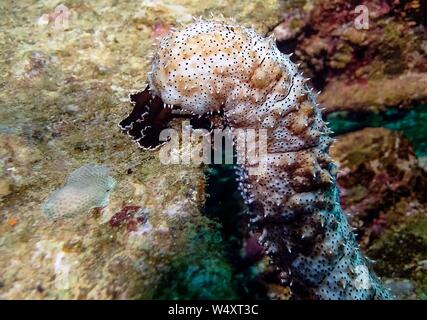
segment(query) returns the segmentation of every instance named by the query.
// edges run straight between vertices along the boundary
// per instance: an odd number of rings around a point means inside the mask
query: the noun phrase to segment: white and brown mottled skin
[[[180,30],[175,31],[162,40],[153,58],[149,79],[149,87],[152,94],[159,97],[168,105],[178,106],[196,115],[222,110],[226,121],[232,129],[268,129],[268,155],[259,160],[268,168],[262,175],[248,175],[249,164],[238,170],[241,191],[249,207],[252,225],[261,231],[260,243],[265,247],[274,264],[280,268],[283,281],[291,285],[295,298],[324,299],[387,299],[391,296],[382,286],[376,276],[367,267],[367,262],[360,251],[353,234],[339,203],[334,171],[335,167],[327,152],[332,140],[314,96],[289,56],[282,54],[277,48],[273,39],[261,37],[251,29],[237,25],[214,21],[198,21]]]

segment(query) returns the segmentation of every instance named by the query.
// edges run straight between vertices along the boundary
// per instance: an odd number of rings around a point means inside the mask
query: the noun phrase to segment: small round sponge
[[[50,195],[44,204],[43,210],[47,217],[51,219],[56,219],[62,217],[67,217],[78,214],[86,213],[91,209],[97,207],[103,207],[107,205],[109,196],[116,183],[114,178],[110,176],[107,167],[99,165],[88,164],[77,169],[70,174],[64,186]]]

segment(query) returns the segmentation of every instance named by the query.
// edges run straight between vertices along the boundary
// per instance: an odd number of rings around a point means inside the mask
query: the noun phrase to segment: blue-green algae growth
[[[154,296],[155,299],[233,299],[238,298],[237,287],[236,280],[233,275],[233,269],[229,263],[224,257],[224,244],[216,223],[210,223],[212,224],[199,226],[189,225],[186,234],[187,247],[177,256],[173,259],[168,272],[162,278],[158,286],[158,289]]]
[[[406,138],[410,140],[414,148],[415,153],[419,157],[427,155],[427,105],[423,104],[410,109],[405,109],[391,108],[384,112],[370,113],[359,113],[337,112],[331,114],[326,118],[330,122],[329,127],[338,135],[368,127],[382,127],[403,133]]]

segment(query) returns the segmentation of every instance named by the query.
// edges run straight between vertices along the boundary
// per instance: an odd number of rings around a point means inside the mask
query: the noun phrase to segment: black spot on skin
[[[196,116],[191,117],[190,122],[191,127],[194,129],[205,129],[209,131],[212,129],[212,123],[210,117],[206,114],[205,114],[201,116],[196,115]]]

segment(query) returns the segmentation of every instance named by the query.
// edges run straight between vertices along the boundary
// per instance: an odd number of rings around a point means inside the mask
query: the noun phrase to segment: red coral
[[[115,213],[109,221],[110,227],[119,227],[126,224],[128,231],[136,231],[138,224],[144,223],[146,221],[146,217],[141,207],[133,205],[125,205],[119,212]]]

